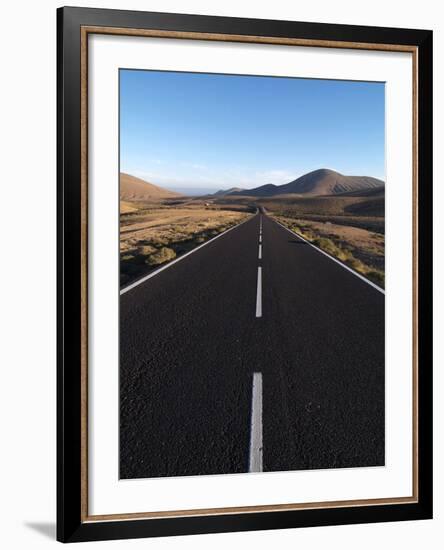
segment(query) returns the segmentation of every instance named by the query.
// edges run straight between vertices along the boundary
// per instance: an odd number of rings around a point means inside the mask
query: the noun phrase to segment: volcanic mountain
[[[268,184],[246,191],[231,193],[233,195],[264,196],[271,197],[269,196],[292,194],[316,196],[325,195],[336,195],[346,193],[351,193],[384,187],[384,181],[372,177],[364,176],[347,176],[329,169],[319,169],[308,173],[286,184],[278,186],[272,184]]]
[[[164,199],[173,198],[181,196],[179,193],[176,193],[155,185],[137,177],[124,173],[120,173],[120,200],[127,201],[140,201],[158,199]]]
[[[232,188],[224,190],[225,189],[221,189],[214,193],[215,196],[222,196],[231,194],[236,193],[243,193],[246,191],[242,188],[238,187],[232,187]]]

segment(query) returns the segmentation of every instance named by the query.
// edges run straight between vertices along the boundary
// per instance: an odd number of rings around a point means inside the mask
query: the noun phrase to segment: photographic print
[[[432,31],[425,30],[116,10],[67,7],[57,10],[57,180],[58,228],[57,539],[69,542],[426,519],[432,517]]]
[[[127,479],[321,469],[377,467],[385,466],[385,288],[385,83],[373,82],[119,69],[120,216],[120,385],[120,479]]]

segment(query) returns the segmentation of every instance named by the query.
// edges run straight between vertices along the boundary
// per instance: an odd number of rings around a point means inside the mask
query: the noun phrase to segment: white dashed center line
[[[249,472],[263,472],[263,462],[262,411],[262,373],[254,371],[253,376],[252,392],[251,413],[250,449],[249,458]]]
[[[258,266],[257,283],[257,288],[256,309],[256,316],[257,318],[262,317],[262,268]]]
[[[263,446],[262,407],[262,373],[258,372],[254,372],[252,386],[251,417],[250,445],[249,456],[249,472],[263,472]],[[256,318],[262,317],[262,267],[258,265],[257,280],[256,313]],[[259,236],[258,259],[262,261],[262,215],[260,218]]]

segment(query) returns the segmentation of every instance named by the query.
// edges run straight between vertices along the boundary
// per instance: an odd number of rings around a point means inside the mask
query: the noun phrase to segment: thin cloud
[[[208,167],[191,162],[188,166],[193,170],[186,170],[181,174],[158,170],[144,170],[136,169],[127,171],[136,176],[158,185],[162,186],[187,187],[212,187],[223,188],[236,187],[251,188],[270,183],[279,185],[290,182],[300,175],[300,171],[296,171],[272,169],[265,171],[250,172],[246,169],[240,168],[233,168],[226,170],[210,170]]]

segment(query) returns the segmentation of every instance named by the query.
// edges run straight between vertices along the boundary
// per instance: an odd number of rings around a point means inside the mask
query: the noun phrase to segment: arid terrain
[[[174,259],[251,216],[259,208],[263,208],[272,217],[304,238],[382,287],[384,283],[385,183],[374,178],[345,176],[329,170],[317,170],[282,186],[267,185],[251,190],[233,188],[203,197],[189,197],[167,190],[126,174],[121,174],[120,201],[120,232],[121,284],[124,285],[155,268]]]
[[[120,201],[147,201],[154,200],[169,199],[182,196],[180,194],[157,186],[144,180],[128,174],[122,173],[120,175]]]
[[[380,286],[384,287],[385,182],[374,178],[344,176],[333,171],[322,169],[309,173],[283,186],[267,185],[251,190],[229,191],[225,194],[220,191],[213,202],[228,207],[232,203],[261,206],[275,219],[331,255],[335,257]]]
[[[226,207],[211,205],[207,201],[182,196],[162,189],[137,178],[121,173],[120,230],[120,271],[121,285],[124,285],[155,268],[178,257],[244,220],[251,215],[247,206],[233,204]]]

